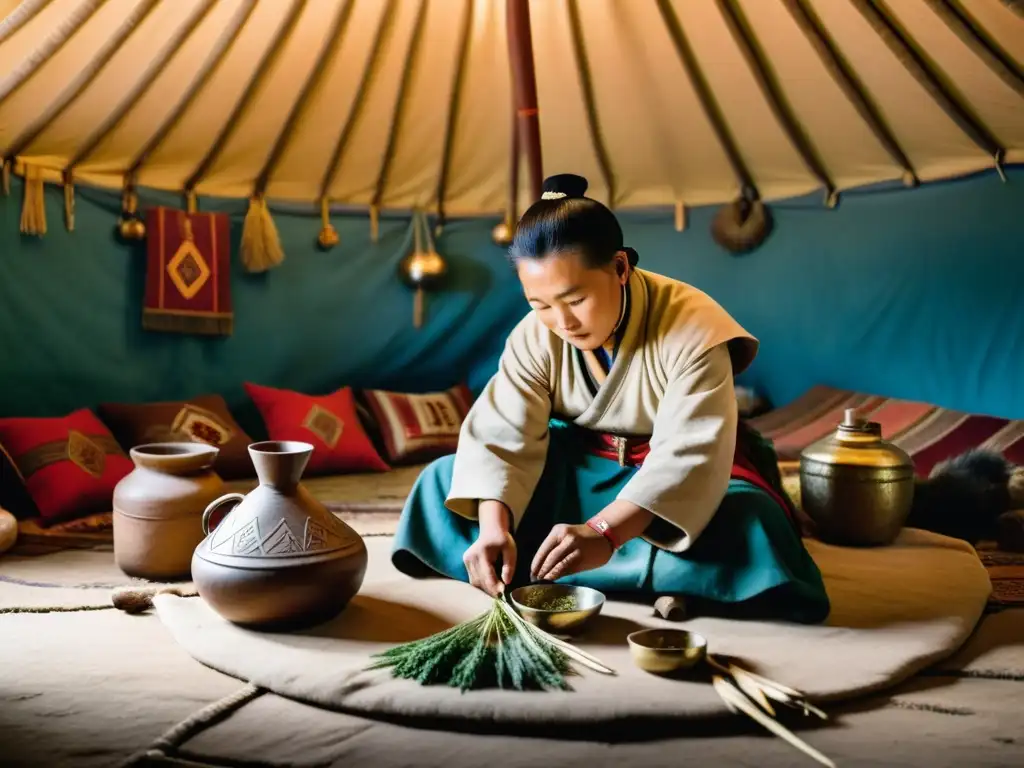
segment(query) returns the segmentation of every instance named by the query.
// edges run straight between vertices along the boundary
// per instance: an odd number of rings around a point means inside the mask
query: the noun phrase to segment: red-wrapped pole
[[[542,191],[543,177],[536,84],[530,21],[529,0],[506,0],[506,19],[514,101],[519,130],[518,140],[527,160],[530,178],[530,188],[533,201],[539,199]]]
[[[513,114],[511,122],[510,161],[509,188],[509,202],[508,223],[510,228],[514,229],[518,219],[519,189],[519,174],[521,154],[520,141],[520,129],[519,120],[513,103]]]

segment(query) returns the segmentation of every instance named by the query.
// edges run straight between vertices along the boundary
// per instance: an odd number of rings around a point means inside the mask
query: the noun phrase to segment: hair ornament
[[[567,197],[566,193],[562,192],[552,191],[544,191],[541,197],[542,200],[548,200],[559,199]]]

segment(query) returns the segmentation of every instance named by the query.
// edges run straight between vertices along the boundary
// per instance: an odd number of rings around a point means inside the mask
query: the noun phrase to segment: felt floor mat
[[[395,717],[445,728],[473,721],[520,731],[540,722],[613,722],[622,718],[704,717],[724,713],[724,707],[705,679],[670,680],[643,673],[631,663],[624,635],[642,626],[678,626],[654,617],[649,605],[610,601],[591,631],[575,641],[617,671],[616,678],[585,672],[573,680],[575,692],[538,694],[509,691],[465,692],[391,679],[387,671],[365,672],[371,655],[398,643],[432,634],[487,610],[490,599],[468,585],[448,580],[413,580],[392,569],[387,538],[369,539],[370,565],[361,593],[339,618],[312,630],[289,634],[267,634],[242,629],[225,622],[200,599],[157,596],[156,611],[173,636],[197,661],[289,698],[368,717]],[[853,697],[892,686],[925,667],[953,654],[968,638],[983,613],[991,582],[972,547],[955,540],[908,528],[891,548],[845,549],[810,541],[808,546],[822,570],[834,608],[827,624],[819,626],[697,618],[683,624],[709,638],[711,652],[739,658],[749,668],[825,701]]]
[[[817,763],[738,715],[712,723],[701,721],[692,729],[656,736],[627,722],[612,731],[562,732],[538,738],[428,731],[327,711],[267,693],[248,702],[228,718],[196,732],[171,747],[149,753],[155,757],[145,764],[164,768],[246,766],[253,768],[349,768],[353,766],[439,768],[477,768],[496,764],[506,768],[630,766],[637,768],[755,765],[761,768],[810,768]],[[893,766],[931,768],[993,768],[1024,764],[1024,742],[1021,738],[1017,702],[1024,686],[988,680],[909,681],[893,696],[880,695],[863,702],[835,707],[829,724],[797,730],[801,738],[842,766]]]

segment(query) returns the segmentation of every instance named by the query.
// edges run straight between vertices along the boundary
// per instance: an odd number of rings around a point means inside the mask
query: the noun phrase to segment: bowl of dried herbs
[[[568,636],[578,634],[600,613],[606,598],[600,591],[587,587],[553,583],[539,583],[520,587],[512,591],[510,597],[517,612],[528,622],[549,633]]]

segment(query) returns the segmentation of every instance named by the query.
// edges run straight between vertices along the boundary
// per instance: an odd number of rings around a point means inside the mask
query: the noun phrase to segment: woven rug
[[[989,542],[987,547],[978,546],[978,554],[989,575],[993,589],[989,602],[990,606],[995,608],[1010,607],[1024,607],[1024,553],[1005,552],[996,549]]]
[[[835,431],[846,409],[855,408],[864,416],[880,424],[884,437],[903,449],[912,457],[917,475],[925,478],[935,465],[972,448],[983,448],[1001,453],[1011,463],[1024,465],[1024,420],[1013,420],[954,411],[927,404],[817,385],[791,402],[751,419],[750,424],[773,442],[781,461],[797,461],[803,448]]]

